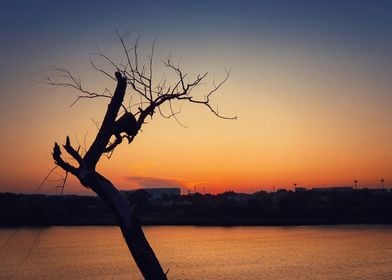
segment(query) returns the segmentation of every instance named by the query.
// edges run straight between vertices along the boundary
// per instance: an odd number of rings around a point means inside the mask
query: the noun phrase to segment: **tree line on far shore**
[[[295,225],[318,224],[348,224],[363,223],[392,224],[392,192],[375,193],[367,189],[363,189],[344,193],[336,191],[324,192],[305,192],[279,191],[270,193],[262,191],[251,194],[240,194],[233,192],[227,192],[215,195],[195,193],[196,194],[168,197],[164,196],[158,199],[152,199],[146,191],[140,190],[126,194],[128,201],[134,206],[138,217],[142,224],[149,225],[221,225],[225,226],[244,225]],[[107,206],[99,197],[70,195],[56,196],[16,194],[12,193],[0,193],[0,226],[40,226],[63,225],[116,225],[116,219]]]

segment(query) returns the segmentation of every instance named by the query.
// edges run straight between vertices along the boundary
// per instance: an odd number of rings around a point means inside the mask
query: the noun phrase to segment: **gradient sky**
[[[65,66],[79,75],[94,89],[115,88],[115,84],[89,68],[89,60],[97,44],[107,54],[115,59],[119,57],[120,46],[115,34],[116,29],[142,36],[142,46],[149,48],[153,39],[157,38],[157,56],[163,59],[169,55],[180,60],[184,70],[192,75],[207,71],[218,78],[224,77],[224,67],[233,67],[232,75],[213,101],[223,114],[239,116],[237,121],[218,120],[204,108],[185,105],[179,118],[188,128],[181,127],[175,121],[157,118],[147,124],[132,145],[123,144],[110,160],[102,159],[98,169],[121,188],[182,186],[183,190],[206,186],[208,192],[218,192],[228,190],[250,192],[282,187],[291,188],[294,182],[306,187],[351,185],[354,179],[359,179],[359,186],[379,187],[381,177],[385,178],[386,186],[392,186],[392,1],[128,1],[51,1],[0,1],[0,33],[1,37],[0,68],[0,128],[1,134],[0,191],[33,193],[52,165],[51,152],[54,141],[63,142],[67,134],[81,142],[90,141],[96,130],[92,120],[101,120],[106,106],[103,101],[81,102],[70,108],[76,93],[68,89],[46,87],[38,83],[41,70],[49,65]],[[89,192],[73,180],[69,180],[65,193],[84,193]],[[38,192],[52,193],[51,188],[56,182],[48,182]]]

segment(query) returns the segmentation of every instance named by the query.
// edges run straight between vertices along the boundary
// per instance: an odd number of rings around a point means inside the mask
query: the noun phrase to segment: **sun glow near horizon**
[[[33,83],[27,73],[35,73],[44,65],[61,65],[81,75],[84,83],[98,90],[114,89],[115,84],[90,68],[89,59],[97,41],[104,52],[117,58],[121,47],[110,24],[106,20],[113,20],[122,27],[139,27],[145,52],[149,52],[153,38],[158,37],[156,60],[157,80],[163,76],[161,60],[171,55],[191,77],[209,71],[209,81],[199,90],[202,97],[215,79],[224,77],[224,67],[233,68],[231,76],[211,101],[223,115],[238,116],[236,122],[216,118],[206,108],[184,103],[177,118],[189,128],[183,128],[174,119],[169,120],[156,116],[147,123],[131,145],[122,144],[115,152],[110,160],[103,158],[99,166],[100,171],[122,189],[165,186],[181,186],[184,190],[206,185],[208,191],[214,193],[228,190],[252,192],[282,187],[292,188],[294,182],[305,187],[351,185],[356,178],[363,187],[379,187],[381,177],[385,178],[385,186],[392,186],[387,175],[392,174],[392,125],[392,112],[389,108],[392,101],[390,38],[390,19],[383,11],[391,8],[349,6],[349,13],[341,14],[343,4],[338,1],[329,3],[331,10],[307,3],[287,9],[271,3],[243,5],[229,2],[224,14],[214,3],[204,14],[205,19],[198,25],[193,24],[200,18],[196,14],[183,24],[183,30],[177,30],[175,17],[168,21],[163,21],[161,8],[172,15],[171,6],[151,5],[151,15],[141,12],[130,19],[125,11],[100,22],[94,21],[94,16],[103,11],[103,7],[95,7],[88,19],[87,31],[75,30],[75,26],[59,22],[53,28],[44,17],[30,26],[25,22],[17,23],[20,30],[29,29],[27,39],[14,34],[15,45],[5,46],[4,61],[11,61],[9,69],[1,69],[2,93],[0,127],[4,133],[0,149],[3,159],[0,164],[0,191],[32,192],[53,165],[51,151],[54,142],[63,143],[66,136],[70,136],[72,142],[85,146],[92,141],[97,129],[93,121],[101,120],[107,105],[107,100],[82,100],[69,109],[76,93],[64,88],[49,89]],[[76,181],[70,180],[65,192],[72,193],[87,192]],[[42,32],[45,25],[54,40],[49,41]],[[83,6],[75,17],[84,22]],[[316,14],[320,17],[304,16],[303,10]],[[69,9],[65,8],[61,16],[68,18]],[[364,21],[364,15],[380,21]],[[15,18],[5,18],[11,26]],[[63,38],[58,35],[57,30],[61,30]],[[50,190],[48,185],[42,192]],[[26,79],[17,80],[25,75]]]

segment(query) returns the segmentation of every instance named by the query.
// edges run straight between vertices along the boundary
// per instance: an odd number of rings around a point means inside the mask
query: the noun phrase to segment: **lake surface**
[[[355,226],[254,227],[193,227],[189,226],[155,227],[146,227],[145,231],[165,270],[169,269],[169,279],[276,279],[282,280],[291,279],[299,280],[309,279],[379,279],[388,280],[392,279],[392,226],[379,226],[359,225]],[[142,279],[128,252],[118,227],[52,227],[43,229],[0,229],[0,279],[48,279],[52,280],[75,279],[87,280],[112,279]]]

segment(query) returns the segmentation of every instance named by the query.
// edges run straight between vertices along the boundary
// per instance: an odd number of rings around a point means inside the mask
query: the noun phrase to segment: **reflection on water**
[[[169,279],[299,279],[392,279],[392,226],[310,226],[308,227],[234,227],[230,228],[216,227],[146,227],[145,231],[165,270],[169,269]],[[0,229],[0,279],[54,279],[58,280],[69,279],[95,280],[104,279],[142,279],[126,248],[119,231],[116,227],[54,227],[45,229]]]

